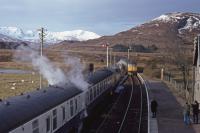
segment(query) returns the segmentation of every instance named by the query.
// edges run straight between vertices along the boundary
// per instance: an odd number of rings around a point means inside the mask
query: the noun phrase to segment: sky
[[[135,26],[146,22],[163,14],[173,12],[191,12],[200,13],[200,0],[0,0],[0,26],[12,26],[21,28],[25,30],[32,30],[37,29],[40,27],[44,27],[50,31],[56,31],[75,30],[80,29],[94,32],[100,35],[112,35],[122,31],[127,30]]]

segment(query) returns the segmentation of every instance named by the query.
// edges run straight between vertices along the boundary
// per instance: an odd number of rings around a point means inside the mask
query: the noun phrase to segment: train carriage
[[[83,91],[78,88],[74,85],[70,84],[59,86],[51,86],[35,91],[18,96],[13,97],[0,102],[0,133],[56,133],[69,132],[72,130],[78,130],[78,129],[82,123],[82,120],[85,116],[85,111],[91,109],[94,105],[98,103],[100,98],[107,92],[109,92],[109,90],[119,79],[119,74],[113,71],[106,69],[102,70],[98,70],[88,77],[88,82],[92,85],[86,90],[88,91]]]

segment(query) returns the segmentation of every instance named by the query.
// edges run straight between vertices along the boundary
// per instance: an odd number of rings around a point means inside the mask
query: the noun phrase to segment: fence
[[[163,80],[171,85],[176,93],[180,96],[185,99],[188,99],[189,100],[191,95],[192,85],[192,81],[189,81],[188,86],[188,91],[184,88],[184,84],[182,80],[178,79],[174,79],[172,75],[168,73],[164,73],[163,78]]]

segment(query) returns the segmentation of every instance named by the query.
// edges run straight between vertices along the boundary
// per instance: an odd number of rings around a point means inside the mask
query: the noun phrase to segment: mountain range
[[[46,41],[49,42],[55,42],[60,45],[53,45],[58,49],[66,49],[69,45],[82,46],[92,46],[105,44],[109,44],[113,46],[119,44],[127,46],[132,45],[141,45],[145,47],[155,46],[159,49],[163,49],[167,47],[178,45],[184,45],[189,48],[193,48],[193,40],[196,35],[200,33],[200,13],[190,13],[186,12],[186,13],[175,12],[171,13],[164,14],[147,22],[134,27],[126,31],[123,31],[114,35],[108,36],[103,36],[101,37],[93,32],[89,32],[80,30],[60,32],[47,32]],[[34,31],[28,31],[24,32],[23,30],[17,28],[11,27],[13,28],[4,28],[0,27],[0,34],[4,34],[3,38],[7,38],[12,40],[10,37],[14,38],[18,40],[27,41],[33,41],[37,40],[37,36],[38,32]],[[2,40],[0,35],[0,41]]]
[[[79,30],[74,30],[72,31],[54,32],[50,31],[46,31],[45,34],[45,41],[48,43],[57,43],[65,40],[74,41],[86,41],[86,40],[99,38],[100,36],[95,33],[87,31]],[[15,27],[0,27],[0,34],[4,35],[11,38],[6,39],[4,36],[4,40],[7,41],[19,41],[17,40],[32,42],[39,42],[39,31],[35,30],[33,30],[23,31],[22,29]],[[1,40],[1,35],[0,38]]]
[[[108,44],[112,45],[121,44],[126,46],[131,45],[141,45],[145,47],[154,46],[155,46],[159,49],[163,49],[167,47],[178,45],[185,45],[186,47],[193,48],[193,40],[196,35],[200,33],[200,14],[198,13],[184,13],[176,12],[174,13],[170,13],[164,14],[145,23],[141,24],[126,31],[121,32],[111,36],[103,36],[97,39],[89,40],[85,42],[77,42],[74,44],[95,45],[99,45],[108,43]],[[66,41],[59,43],[62,45],[57,46],[57,49],[64,49],[68,44],[69,46],[70,42]]]

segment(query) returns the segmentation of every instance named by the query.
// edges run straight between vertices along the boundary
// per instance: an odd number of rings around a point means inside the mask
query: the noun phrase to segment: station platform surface
[[[185,125],[183,121],[183,117],[182,104],[184,101],[182,101],[171,92],[169,88],[166,84],[159,80],[153,80],[148,78],[144,78],[146,82],[147,88],[148,86],[149,96],[149,100],[155,99],[158,103],[158,107],[157,118],[152,118],[150,115],[150,133],[200,133],[200,122],[197,124]]]

